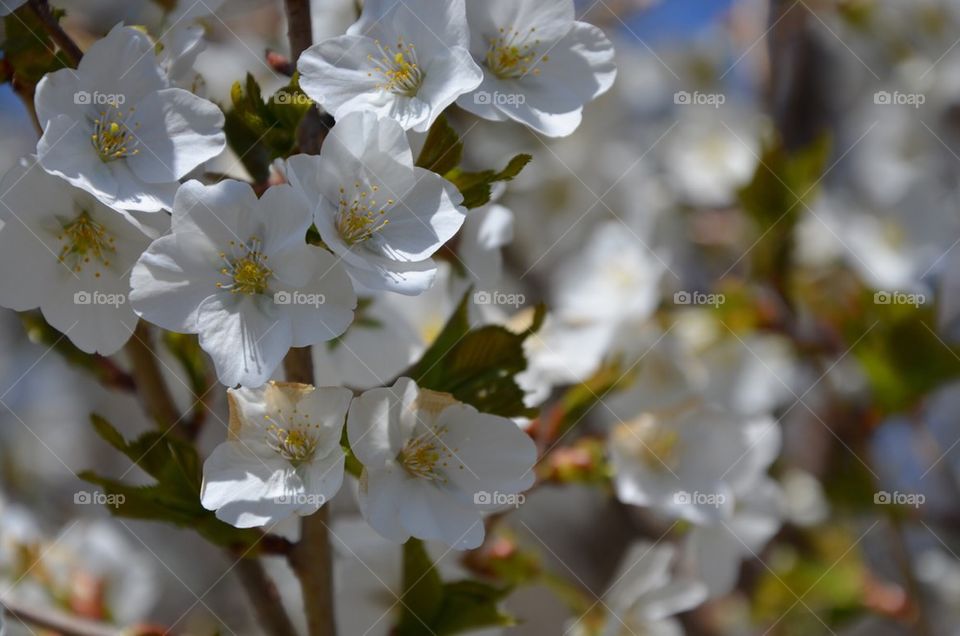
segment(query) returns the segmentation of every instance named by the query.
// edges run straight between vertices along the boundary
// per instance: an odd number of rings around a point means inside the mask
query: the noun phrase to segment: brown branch
[[[44,29],[68,59],[73,67],[77,67],[83,55],[82,51],[69,35],[61,27],[57,19],[53,14],[47,0],[30,0],[29,6],[39,19]]]
[[[162,431],[176,429],[177,434],[189,438],[184,426],[178,426],[182,421],[159,366],[157,357],[153,350],[151,329],[147,323],[140,320],[125,348],[132,367],[132,375],[137,386],[140,399],[146,411]]]
[[[291,59],[295,65],[301,54],[312,45],[312,24],[309,0],[285,0],[285,5],[288,29],[287,33],[291,51]]]
[[[260,625],[266,633],[272,636],[296,636],[296,631],[282,603],[281,597],[274,583],[266,573],[258,558],[241,558],[234,569],[254,607],[255,612]]]

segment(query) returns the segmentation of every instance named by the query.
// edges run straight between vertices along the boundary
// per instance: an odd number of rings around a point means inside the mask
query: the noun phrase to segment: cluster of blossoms
[[[481,413],[447,394],[430,391],[405,378],[355,397],[348,389],[271,382],[288,350],[347,338],[361,298],[422,295],[435,286],[441,271],[434,255],[463,229],[463,244],[493,253],[510,238],[488,228],[510,214],[492,206],[469,223],[460,190],[440,175],[416,166],[407,131],[424,132],[453,104],[492,121],[514,120],[550,137],[568,135],[579,125],[584,105],[611,87],[614,79],[613,46],[598,28],[575,21],[573,3],[452,1],[426,11],[409,3],[368,0],[357,23],[344,35],[310,47],[298,60],[302,90],[336,119],[319,155],[295,155],[276,162],[277,181],[258,196],[250,184],[232,179],[209,183],[203,167],[227,148],[221,108],[199,95],[191,64],[202,46],[200,29],[171,30],[157,43],[144,30],[120,24],[86,50],[77,66],[48,73],[36,88],[35,110],[42,133],[34,155],[24,158],[2,181],[0,251],[12,266],[0,280],[0,304],[21,311],[39,308],[45,319],[85,352],[111,355],[123,348],[139,319],[176,333],[194,334],[213,362],[219,382],[230,388],[231,433],[205,463],[201,503],[237,527],[273,525],[294,516],[310,515],[337,493],[343,481],[345,453],[340,443],[345,422],[350,451],[363,466],[359,502],[367,520],[382,535],[400,543],[411,536],[439,540],[460,549],[478,547],[485,536],[481,513],[494,509],[476,493],[518,494],[532,485],[537,452],[531,439],[509,419]]]

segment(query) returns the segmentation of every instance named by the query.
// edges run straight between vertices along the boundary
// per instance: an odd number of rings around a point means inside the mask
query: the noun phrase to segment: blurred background
[[[954,343],[960,335],[960,3],[955,0],[577,0],[578,18],[602,27],[617,46],[619,76],[613,91],[586,107],[583,125],[572,137],[551,141],[509,124],[492,124],[455,111],[450,120],[464,136],[469,166],[487,169],[522,151],[535,159],[487,208],[474,213],[455,249],[471,275],[449,265],[441,282],[423,298],[375,299],[369,311],[379,320],[348,333],[350,347],[316,353],[318,381],[362,388],[402,370],[430,344],[470,284],[479,292],[476,320],[514,324],[543,300],[551,311],[542,331],[528,342],[529,367],[521,378],[531,406],[545,405],[538,419],[524,422],[543,450],[538,484],[521,506],[497,523],[486,546],[466,556],[435,549],[446,577],[477,575],[517,586],[504,605],[519,621],[512,634],[761,634],[960,634],[960,351]],[[121,625],[154,624],[185,634],[259,634],[229,560],[188,529],[113,518],[76,474],[86,470],[148,484],[148,478],[91,432],[87,414],[99,412],[129,437],[150,428],[135,397],[123,388],[124,358],[95,370],[78,363],[36,316],[0,312],[0,585],[21,599]],[[178,24],[203,26],[206,43],[183,82],[226,108],[233,83],[251,72],[267,93],[287,84],[264,56],[287,51],[282,3],[269,0],[223,0],[173,19],[149,0],[60,0],[67,30],[84,47],[119,22],[146,25],[155,36],[172,37]],[[708,528],[677,517],[666,506],[638,505],[637,490],[649,489],[651,464],[622,435],[651,414],[668,422],[692,401],[719,405],[740,422],[765,422],[761,441],[723,458],[728,466],[751,464],[751,477],[732,485],[737,507],[726,521]],[[400,551],[375,535],[359,518],[350,487],[333,501],[338,615],[343,635],[389,634],[400,585]],[[664,582],[641,576],[626,560],[637,545],[655,545],[665,553],[673,582],[708,580],[709,596],[688,611],[652,610]],[[37,137],[20,96],[0,85],[0,170],[34,151]],[[343,33],[358,15],[354,0],[313,0],[314,41]],[[225,438],[226,405],[222,390],[202,396],[209,414],[199,442],[204,453]],[[190,378],[171,355],[165,367],[184,410],[196,401]],[[296,582],[281,559],[268,563],[293,614],[299,615]],[[208,171],[249,178],[229,151],[208,166]],[[711,462],[731,449],[703,443],[691,462]],[[654,459],[668,465],[673,442],[659,438]],[[108,390],[101,380],[112,373],[122,378]]]

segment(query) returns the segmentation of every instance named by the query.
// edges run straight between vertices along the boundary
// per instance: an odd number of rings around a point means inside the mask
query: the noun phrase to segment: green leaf
[[[537,307],[531,328],[522,333],[514,333],[501,326],[491,325],[470,329],[469,320],[469,303],[473,291],[468,290],[453,315],[435,341],[418,362],[404,374],[414,379],[423,388],[450,393],[458,400],[473,406],[482,412],[509,417],[535,415],[535,410],[527,409],[523,403],[524,392],[516,383],[515,376],[528,367],[523,348],[524,341],[539,329],[545,316],[545,307]]]
[[[510,588],[497,588],[478,581],[462,580],[444,584],[442,592],[442,605],[433,625],[433,631],[439,636],[457,634],[492,627],[507,627],[515,624],[515,619],[499,610],[498,604],[510,593]]]
[[[443,583],[423,544],[419,539],[411,538],[403,545],[403,592],[402,597],[403,613],[396,632],[401,636],[411,636],[431,633],[427,626],[431,626],[440,611],[443,598]]]
[[[492,183],[510,181],[516,177],[532,159],[532,155],[520,154],[511,159],[506,167],[500,171],[489,170],[478,172],[465,172],[458,168],[452,170],[444,176],[456,185],[464,197],[463,205],[469,209],[480,207],[490,202],[492,194]]]
[[[445,175],[459,166],[463,155],[463,145],[458,134],[450,125],[445,115],[441,115],[431,127],[429,131],[423,147],[416,162],[417,166],[434,172],[441,175]]]
[[[295,150],[297,141],[297,130],[301,121],[313,104],[299,87],[297,75],[293,77],[289,85],[280,89],[265,101],[260,87],[252,75],[248,74],[244,83],[236,82],[231,89],[232,107],[226,112],[225,129],[228,143],[257,182],[267,181],[271,162],[275,159],[288,156]]]
[[[35,12],[25,7],[5,16],[4,20],[5,38],[1,41],[4,63],[13,69],[13,76],[20,85],[33,88],[45,74],[70,66],[66,58],[58,49],[47,33]],[[58,20],[64,15],[64,11],[53,9],[53,17]]]
[[[80,478],[101,487],[109,497],[108,508],[113,515],[125,518],[161,521],[195,530],[214,544],[245,551],[257,543],[262,534],[257,530],[235,528],[217,519],[212,511],[205,510],[200,503],[201,463],[193,446],[181,440],[157,431],[150,431],[129,442],[104,418],[93,414],[91,418],[95,432],[157,481],[152,485],[134,486],[87,471],[80,473]]]

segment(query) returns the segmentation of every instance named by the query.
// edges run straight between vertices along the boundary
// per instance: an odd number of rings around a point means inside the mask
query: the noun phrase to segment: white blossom
[[[360,492],[360,507],[365,519],[381,536],[401,543],[411,537],[442,542],[456,549],[478,548],[484,537],[483,511],[501,507],[505,503],[520,503],[518,496],[534,482],[533,466],[537,456],[534,442],[509,419],[482,413],[447,394],[421,389],[409,378],[401,378],[392,387],[371,389],[355,399],[350,409],[347,428],[352,451],[364,467]]]
[[[415,167],[410,146],[401,127],[395,121],[365,112],[348,115],[338,122],[325,141],[320,156],[296,155],[286,161],[286,178],[314,209],[314,221],[326,246],[341,259],[347,271],[360,288],[370,290],[387,290],[409,295],[420,294],[432,285],[438,269],[431,256],[458,232],[465,219],[462,196],[454,185],[433,172]]]
[[[171,88],[155,56],[153,42],[139,30],[118,25],[106,37],[90,46],[76,70],[62,69],[46,75],[37,86],[35,104],[38,118],[44,131],[37,148],[40,164],[46,170],[93,194],[111,206],[128,210],[155,211],[170,208],[180,179],[202,163],[220,154],[225,149],[224,115],[216,105],[180,88]]]
[[[89,194],[44,171],[28,158],[13,166],[0,183],[0,260],[0,305],[19,311],[39,308],[48,323],[62,332],[82,351],[107,355],[117,352],[130,337],[137,319],[128,301],[130,272],[137,259],[150,242],[147,229],[128,215],[109,208]]]
[[[227,180],[209,187],[192,180],[179,189],[173,209],[172,232],[151,244],[133,270],[131,300],[138,314],[165,329],[181,333],[198,333],[201,347],[213,357],[220,381],[226,385],[259,386],[268,380],[291,347],[301,347],[331,340],[344,332],[353,319],[356,297],[348,278],[329,251],[306,244],[305,237],[311,222],[310,211],[293,189],[285,185],[272,187],[258,200],[249,184]]]
[[[293,515],[308,516],[332,499],[342,485],[345,457],[340,442],[345,417],[353,394],[347,389],[328,387],[315,388],[308,385],[271,382],[255,389],[243,388],[229,390],[230,426],[227,440],[216,447],[204,464],[201,500],[205,508],[216,511],[217,518],[240,528],[275,525]]]
[[[439,3],[426,0],[366,0],[359,20],[343,35],[320,42],[303,53],[299,60],[300,84],[305,92],[338,119],[356,111],[371,111],[396,120],[405,130],[426,131],[441,113],[460,96],[476,88],[482,80],[482,71],[474,62],[467,49],[469,42],[463,0],[449,0]]]
[[[584,105],[610,89],[616,77],[613,45],[600,28],[575,20],[574,0],[467,0],[467,19],[470,31],[470,52],[484,70],[483,82],[475,91],[457,100],[459,106],[483,118],[495,121],[517,121],[546,136],[561,137],[571,134],[580,125]]]

